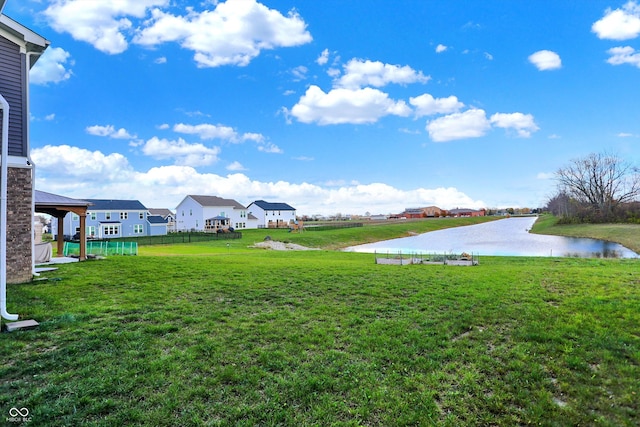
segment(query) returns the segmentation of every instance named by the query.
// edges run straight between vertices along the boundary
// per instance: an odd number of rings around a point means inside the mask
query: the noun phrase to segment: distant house
[[[457,209],[452,209],[448,211],[449,216],[456,217],[472,217],[485,216],[485,209],[480,209],[480,210],[461,208],[455,208]]]
[[[438,217],[442,215],[442,210],[435,206],[427,206],[429,207],[411,208],[406,208],[404,212],[400,215],[408,218],[421,218]]]
[[[167,221],[167,232],[176,232],[176,223],[175,214],[171,210],[164,208],[149,208],[148,210],[151,216],[159,216]]]
[[[258,228],[287,228],[296,221],[296,209],[285,203],[279,202],[272,203],[262,200],[258,200],[251,203],[247,208],[250,213],[257,218]]]
[[[86,238],[104,239],[126,237],[136,237],[167,234],[168,221],[160,216],[150,215],[147,208],[137,200],[93,199],[86,199],[91,205],[87,211],[86,224]],[[80,234],[80,219],[78,215],[72,214],[64,216],[64,236],[69,238]]]
[[[6,201],[6,208],[1,211],[3,227],[0,232],[8,247],[2,249],[6,257],[6,269],[2,269],[6,283],[19,283],[29,281],[33,278],[33,199],[34,167],[30,157],[29,124],[29,71],[47,48],[50,42],[2,13],[6,0],[0,0],[0,147],[2,147],[2,173],[0,177],[3,206]]]
[[[251,228],[252,222],[245,207],[234,199],[225,199],[217,196],[199,195],[187,195],[176,208],[176,228],[178,232],[185,231],[194,231],[215,232],[232,228],[236,230]]]
[[[373,221],[381,221],[388,220],[389,218],[389,216],[384,214],[375,214],[370,216],[370,220]]]

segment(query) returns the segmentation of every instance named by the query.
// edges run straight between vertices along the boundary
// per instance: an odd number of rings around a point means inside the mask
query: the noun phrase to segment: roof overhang
[[[26,53],[31,53],[36,54],[31,57],[29,67],[31,68],[36,62],[39,57],[47,48],[50,44],[50,41],[5,15],[0,13],[0,30],[9,36],[14,41],[18,42],[24,49]],[[0,0],[0,12],[5,2],[5,0]]]
[[[45,213],[57,217],[64,217],[68,211],[78,214],[86,214],[88,207],[92,205],[92,203],[82,200],[70,198],[50,193],[35,190],[34,198],[35,210],[37,212]]]

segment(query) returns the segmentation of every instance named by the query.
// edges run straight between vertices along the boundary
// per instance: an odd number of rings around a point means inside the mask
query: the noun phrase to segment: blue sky
[[[3,12],[51,41],[50,47],[31,72],[31,148],[38,189],[71,197],[138,199],[148,207],[174,207],[188,194],[204,194],[232,198],[246,205],[257,199],[288,202],[302,214],[332,214],[397,213],[405,208],[434,205],[444,208],[539,207],[555,192],[554,171],[575,158],[602,151],[613,152],[634,163],[640,163],[640,1],[484,1],[370,0],[366,1],[212,0],[8,0]]]

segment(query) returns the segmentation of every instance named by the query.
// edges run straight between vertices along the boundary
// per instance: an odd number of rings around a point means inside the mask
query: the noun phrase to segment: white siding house
[[[286,228],[296,222],[296,209],[287,204],[279,202],[273,203],[267,202],[263,200],[258,200],[251,203],[247,208],[250,214],[256,217],[257,219],[258,228]]]
[[[251,227],[247,212],[245,207],[233,199],[226,199],[215,196],[197,195],[187,195],[176,208],[176,225],[177,231],[194,231],[217,232],[218,230],[232,228],[236,230],[246,229]]]

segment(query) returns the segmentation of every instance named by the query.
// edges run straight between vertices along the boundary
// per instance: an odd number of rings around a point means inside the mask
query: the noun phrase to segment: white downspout
[[[0,221],[0,317],[13,321],[18,319],[19,315],[8,313],[6,306],[7,300],[6,296],[7,264],[7,258],[6,254],[7,248],[7,197],[8,187],[7,183],[8,177],[8,149],[9,115],[9,105],[5,98],[0,93],[0,106],[2,109],[2,127],[0,181],[0,212],[1,216]]]
[[[31,52],[26,53],[26,71],[27,69],[26,78],[26,107],[29,117],[27,120],[26,132],[26,136],[25,140],[27,141],[26,154],[28,162],[27,164],[31,166],[32,170],[32,175],[31,188],[32,192],[31,223],[31,249],[32,271],[32,276],[39,276],[39,273],[36,273],[35,260],[35,242],[33,225],[33,221],[35,217],[35,189],[36,167],[35,163],[31,160],[30,137],[30,85],[29,81],[30,59],[33,54],[41,55],[41,53]]]

